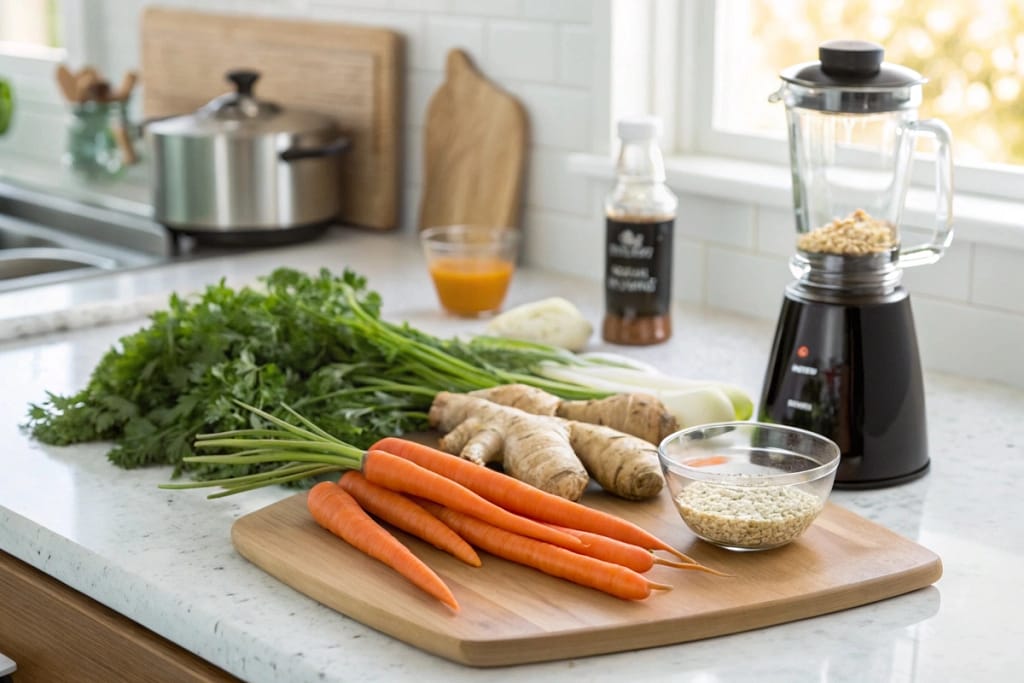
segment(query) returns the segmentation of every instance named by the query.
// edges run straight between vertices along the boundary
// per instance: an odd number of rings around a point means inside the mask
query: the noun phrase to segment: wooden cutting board
[[[363,555],[318,526],[306,511],[304,492],[237,519],[232,529],[232,540],[239,553],[281,581],[321,603],[386,634],[451,660],[475,666],[495,666],[568,658],[672,644],[763,627],[837,611],[903,594],[932,584],[941,577],[941,560],[927,549],[837,505],[830,504],[799,540],[773,551],[738,553],[715,548],[696,539],[679,520],[667,493],[648,503],[629,503],[596,492],[586,494],[586,503],[631,519],[707,565],[732,574],[727,578],[657,566],[648,573],[651,579],[674,586],[642,602],[628,602],[483,554],[483,568],[472,568],[398,531],[397,535],[448,582],[462,609],[456,614],[424,594],[382,564]]]
[[[159,7],[147,7],[141,25],[143,108],[146,118],[188,113],[234,87],[224,79],[227,71],[240,68],[256,70],[262,74],[254,89],[257,96],[291,108],[313,111],[333,117],[341,130],[353,139],[352,147],[344,154],[341,186],[337,189],[344,199],[340,220],[353,225],[381,229],[397,228],[399,220],[402,36],[388,29],[326,21],[291,20],[235,14],[217,14]]]
[[[517,99],[494,85],[479,72],[463,50],[454,49],[447,56],[445,81],[433,95],[429,103],[425,125],[424,169],[425,175],[419,221],[419,228],[456,224],[474,224],[505,227],[519,227],[523,175],[526,156],[528,127],[526,111]]]

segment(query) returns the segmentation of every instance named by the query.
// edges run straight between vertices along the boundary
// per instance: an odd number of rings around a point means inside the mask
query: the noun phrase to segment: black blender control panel
[[[810,348],[806,345],[799,345],[794,353],[795,359],[790,366],[790,372],[798,375],[802,375],[808,377],[816,377],[819,373],[818,367],[806,364],[806,360],[810,355]],[[788,408],[802,411],[811,412],[814,407],[813,403],[796,398],[788,398],[786,402]]]
[[[850,356],[847,335],[842,332],[845,326],[843,306],[824,306],[787,301],[786,313],[779,328],[762,404],[762,418],[831,436],[840,431],[841,425],[849,422],[851,405],[845,400],[856,363]]]

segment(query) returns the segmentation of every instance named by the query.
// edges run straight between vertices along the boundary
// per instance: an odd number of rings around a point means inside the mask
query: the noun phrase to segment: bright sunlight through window
[[[925,86],[921,118],[942,118],[954,132],[956,162],[970,164],[1024,164],[1024,3],[1019,0],[955,0],[939,3],[929,0],[737,0],[719,2],[717,20],[720,71],[715,94],[714,127],[732,132],[785,134],[782,113],[766,99],[778,87],[778,71],[794,63],[817,60],[817,44],[829,39],[852,38],[872,40],[885,46],[887,61],[908,66],[929,79]]]
[[[0,0],[0,42],[49,47],[61,47],[60,14],[60,0]]]

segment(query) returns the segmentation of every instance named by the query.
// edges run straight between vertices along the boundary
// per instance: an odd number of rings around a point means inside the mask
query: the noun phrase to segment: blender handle
[[[936,173],[935,183],[936,203],[936,222],[932,242],[902,250],[896,265],[903,268],[935,263],[941,258],[952,239],[952,206],[953,200],[952,179],[953,167],[951,147],[951,132],[944,122],[935,119],[908,122],[906,126],[913,137],[921,135],[929,135],[934,138],[937,144],[935,167]]]

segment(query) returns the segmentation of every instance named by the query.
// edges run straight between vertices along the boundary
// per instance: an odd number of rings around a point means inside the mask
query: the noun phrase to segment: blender
[[[836,488],[872,488],[902,483],[924,475],[929,467],[923,381],[910,297],[901,284],[902,269],[938,261],[952,239],[952,166],[950,130],[940,121],[917,119],[924,77],[911,69],[885,62],[883,48],[871,42],[845,40],[822,43],[818,61],[795,65],[780,72],[782,86],[768,99],[786,104],[797,247],[789,266],[796,279],[787,286],[764,382],[758,419],[803,428],[831,438],[842,450],[835,482]],[[901,241],[900,227],[916,143],[921,136],[935,140],[935,226],[929,242],[905,248]]]

